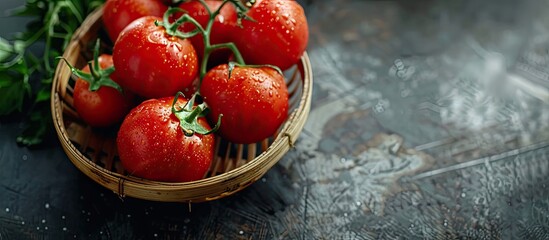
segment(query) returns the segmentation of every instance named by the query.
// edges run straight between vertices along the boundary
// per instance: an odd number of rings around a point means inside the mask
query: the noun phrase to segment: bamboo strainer
[[[66,64],[62,63],[58,64],[53,81],[51,104],[53,121],[58,137],[65,152],[73,164],[86,175],[101,185],[121,196],[127,196],[154,201],[173,202],[195,202],[210,201],[231,195],[245,188],[260,178],[288,152],[302,130],[310,110],[312,90],[312,76],[311,65],[306,52],[298,64],[285,72],[286,81],[290,95],[290,116],[274,136],[254,144],[234,144],[217,137],[216,142],[215,158],[209,171],[203,179],[191,182],[175,183],[152,181],[131,176],[124,170],[118,158],[115,139],[117,129],[94,129],[84,123],[79,117],[73,106],[72,94],[75,80]],[[72,65],[78,68],[83,67],[92,57],[91,49],[97,37],[107,39],[106,34],[100,34],[102,26],[101,16],[103,11],[99,8],[88,16],[74,35],[62,56]],[[102,42],[103,49],[109,49],[109,40]]]

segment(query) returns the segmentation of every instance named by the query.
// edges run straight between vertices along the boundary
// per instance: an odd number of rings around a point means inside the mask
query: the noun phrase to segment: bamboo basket
[[[72,95],[75,80],[66,64],[62,63],[57,66],[53,82],[51,104],[53,121],[58,137],[65,152],[72,163],[81,171],[96,182],[122,197],[127,196],[153,201],[172,202],[198,202],[209,201],[229,196],[245,188],[260,178],[290,150],[303,128],[310,110],[312,90],[312,76],[311,65],[306,52],[298,64],[285,72],[286,81],[290,95],[290,116],[274,136],[257,143],[247,145],[230,143],[216,136],[215,158],[206,176],[201,180],[179,183],[158,182],[131,176],[124,170],[118,158],[115,140],[117,129],[93,129],[82,121],[73,107]],[[78,68],[83,67],[92,57],[91,49],[97,38],[108,39],[102,30],[101,7],[88,16],[74,35],[63,56],[69,63]],[[106,40],[101,43],[107,50],[110,42]]]

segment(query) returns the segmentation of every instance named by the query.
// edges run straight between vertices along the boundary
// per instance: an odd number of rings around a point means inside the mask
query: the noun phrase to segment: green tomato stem
[[[226,43],[211,45],[210,48],[212,50],[224,48],[230,49],[233,53],[236,61],[238,63],[241,65],[246,65],[244,60],[241,54],[236,45],[232,42],[227,42],[229,43]]]
[[[79,78],[89,83],[89,91],[96,91],[103,86],[111,87],[122,93],[123,93],[121,86],[112,80],[110,76],[114,71],[114,65],[104,69],[101,69],[99,65],[99,50],[100,42],[98,38],[95,45],[94,54],[94,59],[88,62],[88,66],[90,70],[90,73],[86,73],[72,66],[65,58],[61,57],[57,57],[57,59],[61,59],[67,64],[73,74]]]
[[[205,29],[201,28],[203,37],[204,51],[203,58],[201,62],[199,80],[197,92],[199,95],[201,85],[204,78],[207,72],[207,64],[209,60],[211,53],[218,49],[226,48],[232,51],[237,62],[242,65],[245,65],[244,59],[235,44],[231,42],[211,45],[210,36],[213,25],[215,23],[215,19],[220,13],[222,8],[228,3],[233,3],[238,11],[244,11],[245,7],[241,6],[241,3],[237,0],[224,0],[223,2],[216,11],[212,12],[204,0],[199,0],[199,1],[207,11],[209,14],[209,20],[207,25]]]
[[[171,7],[164,13],[162,22],[155,21],[155,25],[164,27],[168,35],[184,39],[192,37],[200,33],[204,33],[204,30],[200,24],[193,18],[186,13],[185,13],[174,22],[172,23],[169,22],[169,17],[173,14],[177,12],[182,12],[183,10],[175,7]],[[179,31],[179,27],[186,22],[193,24],[193,25],[198,28],[190,32],[183,32]]]
[[[170,7],[163,16],[163,23],[158,22],[154,23],[159,26],[163,26],[168,34],[171,36],[175,36],[181,38],[189,38],[201,33],[203,38],[204,50],[203,57],[200,66],[198,92],[199,92],[202,81],[206,74],[207,70],[207,63],[212,52],[217,49],[226,48],[230,49],[233,53],[238,63],[242,65],[245,65],[244,59],[233,42],[212,45],[210,39],[211,31],[216,18],[220,13],[222,8],[228,3],[233,3],[239,14],[246,11],[246,7],[238,0],[224,0],[220,7],[213,12],[211,10],[204,0],[199,0],[199,3],[205,8],[209,15],[209,19],[206,28],[205,28],[192,17],[186,13],[172,23],[169,22],[169,17],[172,13],[183,11],[179,8]],[[187,22],[192,24],[197,28],[190,32],[180,32],[178,27]]]

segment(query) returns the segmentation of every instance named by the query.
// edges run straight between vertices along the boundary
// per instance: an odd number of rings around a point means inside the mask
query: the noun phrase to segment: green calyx
[[[195,93],[192,97],[181,109],[176,109],[176,105],[178,98],[184,93],[178,92],[174,98],[172,106],[172,112],[179,120],[181,129],[186,136],[191,136],[196,133],[200,134],[205,135],[212,133],[218,130],[221,123],[221,119],[223,115],[219,115],[216,125],[210,130],[207,129],[198,123],[198,117],[205,117],[209,110],[204,103],[194,106],[195,99],[197,95]]]
[[[103,86],[111,87],[117,90],[122,93],[123,91],[119,84],[118,84],[111,79],[110,76],[115,70],[113,66],[109,67],[105,69],[101,69],[99,63],[99,50],[100,42],[98,38],[95,45],[94,54],[94,60],[87,62],[91,73],[87,73],[72,66],[65,58],[61,57],[57,57],[57,59],[64,60],[70,69],[73,74],[79,78],[89,83],[89,91],[96,91]]]

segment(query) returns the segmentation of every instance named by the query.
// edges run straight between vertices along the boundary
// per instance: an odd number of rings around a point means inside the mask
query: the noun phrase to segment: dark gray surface
[[[256,239],[432,239],[455,238],[490,239],[549,239],[549,158],[549,106],[524,88],[525,84],[549,85],[548,73],[549,19],[547,1],[364,1],[339,0],[335,1],[304,1],[311,30],[309,51],[314,71],[313,107],[308,122],[295,147],[262,179],[234,196],[209,203],[193,204],[191,213],[186,205],[148,202],[129,198],[124,199],[92,182],[72,165],[53,138],[52,146],[31,150],[16,146],[14,139],[20,131],[19,124],[11,120],[0,123],[0,239]]]

